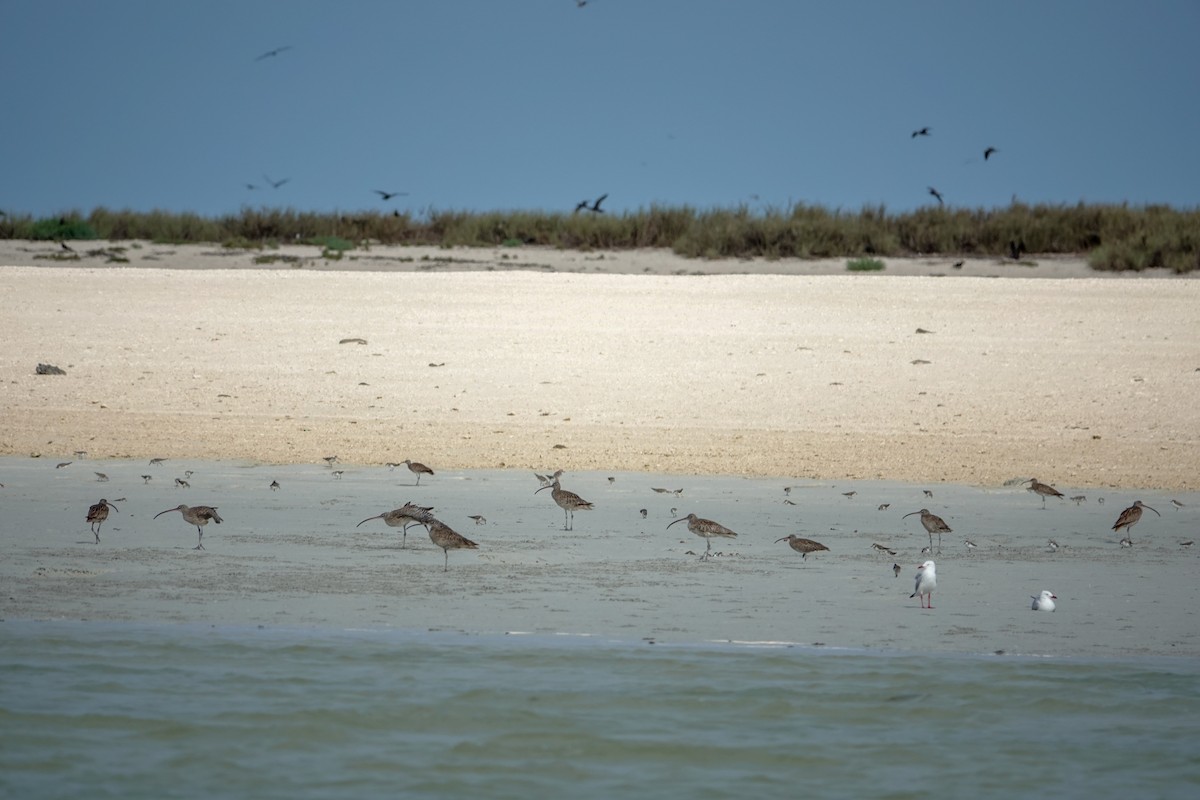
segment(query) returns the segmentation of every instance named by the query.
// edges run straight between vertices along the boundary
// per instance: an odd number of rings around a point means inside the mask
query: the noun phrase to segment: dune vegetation
[[[232,247],[271,248],[285,242],[309,243],[339,251],[365,244],[457,246],[538,246],[584,250],[644,248],[668,248],[682,256],[700,258],[850,258],[918,256],[957,256],[1086,255],[1092,267],[1101,270],[1141,270],[1161,267],[1181,274],[1200,268],[1200,211],[1157,206],[1099,205],[1013,205],[991,209],[928,207],[895,214],[878,205],[849,212],[802,204],[780,209],[657,207],[622,213],[573,212],[424,210],[418,213],[369,211],[323,213],[250,206],[235,214],[207,217],[192,213],[98,209],[85,213],[74,211],[48,218],[17,215],[0,216],[0,238],[40,240],[148,240],[160,243],[214,243]]]

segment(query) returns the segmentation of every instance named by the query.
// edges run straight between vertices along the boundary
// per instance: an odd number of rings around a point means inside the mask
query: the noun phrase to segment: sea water
[[[807,797],[1195,797],[1200,790],[1200,665],[1185,659],[1063,659],[851,651],[781,645],[691,644],[581,637],[124,623],[0,621],[0,796],[15,798],[88,797],[422,798]]]

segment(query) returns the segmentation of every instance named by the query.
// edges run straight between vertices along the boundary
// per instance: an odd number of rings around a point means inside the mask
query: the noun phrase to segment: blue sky
[[[781,207],[797,201],[853,211],[872,203],[900,212],[932,202],[925,187],[936,186],[950,205],[991,208],[1011,202],[1102,202],[1200,207],[1200,2],[1071,0],[972,2],[745,0],[592,0],[581,9],[571,0],[293,0],[179,0],[4,0],[0,40],[4,114],[0,116],[0,210],[40,215],[100,207],[221,214],[260,204],[323,212],[367,209],[570,210],[577,201],[608,193],[605,207],[618,211],[665,205]],[[372,189],[410,193],[384,202]],[[291,49],[256,62],[258,55],[286,45]],[[932,135],[913,139],[910,132],[926,125]],[[289,182],[272,190],[263,175]]]

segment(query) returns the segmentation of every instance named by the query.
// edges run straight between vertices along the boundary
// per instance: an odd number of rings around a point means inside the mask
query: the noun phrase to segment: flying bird
[[[1049,590],[1043,590],[1039,596],[1031,596],[1032,599],[1031,610],[1036,611],[1055,611],[1057,605],[1053,602],[1058,598]]]
[[[272,57],[278,56],[282,52],[292,49],[292,46],[288,45],[289,46],[283,46],[269,51],[262,54],[253,60],[256,62]]]
[[[992,154],[993,154],[999,151],[995,148],[990,146],[985,149],[984,153],[984,157],[985,161],[989,159]]]
[[[595,200],[590,206],[588,205],[589,201],[585,199],[576,204],[575,211],[576,212],[586,209],[595,213],[606,213],[603,209],[599,208],[601,204],[609,195],[606,193]]]
[[[936,587],[936,576],[935,561],[928,560],[917,567],[918,571],[915,577],[914,590],[910,597],[920,597],[921,607],[932,609],[932,593]]]
[[[407,196],[409,192],[387,192],[380,190],[373,190],[375,194],[379,194],[384,201],[390,200],[392,198],[398,196]]]
[[[915,138],[919,136],[930,136],[930,127],[923,127],[919,129],[912,132],[911,138]]]
[[[936,198],[940,205],[944,205],[943,195],[934,187],[930,186],[928,189],[928,193]]]
[[[277,181],[274,180],[264,174],[263,176],[266,181],[270,184],[272,188],[277,189],[290,181],[290,178],[287,178]]]

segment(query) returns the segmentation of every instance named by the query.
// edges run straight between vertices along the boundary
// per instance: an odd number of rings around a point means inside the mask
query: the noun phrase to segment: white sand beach
[[[978,277],[1078,273],[1087,265],[1057,259],[1032,267],[991,262],[963,266],[889,260],[882,274],[846,274],[844,264],[788,262],[690,261],[663,252],[567,253],[556,251],[374,248],[339,271],[292,266],[253,268],[253,253],[151,245],[123,251],[130,264],[106,265],[102,255],[68,267],[36,259],[57,245],[8,242],[0,257],[5,312],[0,318],[3,431],[0,454],[66,459],[79,449],[94,457],[181,457],[311,464],[336,453],[344,463],[379,464],[410,458],[448,468],[518,468],[929,481],[993,485],[1018,475],[1089,486],[1196,490],[1200,478],[1200,283],[1193,279]],[[41,362],[62,367],[66,376],[34,375]],[[312,248],[293,248],[325,267]]]

